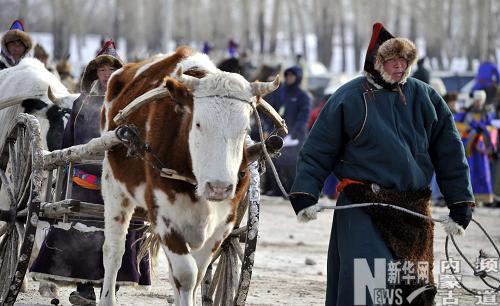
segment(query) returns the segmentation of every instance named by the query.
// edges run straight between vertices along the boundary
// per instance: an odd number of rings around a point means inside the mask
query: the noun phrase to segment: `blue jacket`
[[[495,64],[491,62],[482,62],[479,67],[474,86],[473,86],[472,90],[478,90],[485,89],[494,85],[500,85],[500,74]]]
[[[265,97],[266,101],[270,103],[275,109],[285,120],[289,130],[289,134],[292,135],[292,138],[303,140],[306,136],[308,119],[311,111],[311,103],[309,95],[299,87],[302,80],[302,69],[295,66],[285,70],[285,74],[290,73],[295,74],[297,78],[295,83],[290,85],[284,84],[277,90]]]

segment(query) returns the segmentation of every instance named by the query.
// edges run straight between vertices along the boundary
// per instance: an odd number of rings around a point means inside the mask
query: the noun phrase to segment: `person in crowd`
[[[102,229],[102,221],[84,219],[69,220],[69,223],[57,223],[50,228],[38,256],[33,263],[31,270],[32,275],[38,279],[76,283],[76,289],[69,297],[70,303],[74,305],[95,305],[96,301],[94,286],[102,283],[104,274],[102,247],[104,240],[104,235]],[[124,64],[117,55],[113,40],[107,40],[96,57],[86,66],[81,83],[81,96],[74,102],[71,114],[64,133],[63,148],[86,143],[93,138],[100,137],[100,116],[101,108],[105,98],[106,87],[112,73]],[[138,262],[137,257],[141,243],[134,243],[142,237],[142,231],[130,229],[127,236],[125,253],[123,257],[121,268],[118,273],[117,284],[122,285],[133,284],[150,285],[149,260],[148,255]],[[72,170],[72,181],[67,183],[72,185],[71,198],[79,201],[96,204],[103,204],[100,188],[102,166],[100,162],[96,163],[77,163]]]
[[[365,76],[357,78],[340,87],[328,101],[309,134],[299,154],[296,177],[290,195],[290,200],[300,222],[317,218],[317,200],[325,180],[332,171],[339,180],[337,206],[359,203],[387,203],[403,207],[430,217],[430,182],[435,169],[440,187],[450,211],[449,221],[455,231],[463,231],[471,221],[474,198],[469,177],[469,169],[462,144],[451,113],[440,95],[431,86],[410,77],[411,67],[417,59],[417,50],[414,43],[404,38],[396,38],[384,28],[382,24],[376,23],[373,27],[373,34],[367,51],[364,68]],[[377,259],[388,263],[398,261],[410,263],[426,262],[429,274],[426,279],[401,282],[384,280],[376,285],[400,288],[404,299],[417,288],[428,287],[412,302],[416,305],[433,305],[436,292],[433,274],[433,223],[385,206],[336,210],[334,216],[328,253],[327,274],[326,305],[378,305],[366,291],[367,286],[359,287],[366,273],[354,273],[364,267],[374,272]]]
[[[43,46],[37,43],[33,49],[34,49],[33,57],[39,60],[44,64],[45,68],[58,77],[60,77],[59,76],[58,72],[54,66],[49,60],[49,55]]]
[[[23,23],[21,20],[15,20],[12,24],[10,28],[2,37],[1,43],[0,60],[0,70],[3,69],[15,66],[25,57],[28,55],[33,46],[33,42],[31,36],[25,31]]]
[[[492,115],[486,111],[485,105],[486,99],[486,92],[483,90],[477,90],[472,93],[471,104],[464,112],[456,113],[455,118],[457,127],[460,131],[470,169],[470,173],[475,199],[483,203],[492,203],[494,200],[490,162],[490,158],[495,154],[496,148],[497,130],[491,125]]]
[[[456,113],[460,111],[460,108],[458,104],[458,93],[456,92],[450,92],[446,94],[445,94],[443,98],[453,115],[458,114]]]
[[[293,182],[295,175],[295,166],[298,152],[307,134],[307,124],[311,109],[311,99],[307,92],[301,89],[300,86],[302,79],[302,69],[297,66],[293,66],[286,69],[284,73],[285,80],[283,85],[269,95],[265,97],[266,101],[270,103],[285,121],[289,129],[289,133],[284,140],[284,147],[281,152],[281,156],[276,161],[276,165],[280,179],[281,179],[285,190],[289,191]],[[267,192],[268,195],[279,196],[281,193],[274,179],[271,179]]]
[[[72,67],[68,59],[65,59],[61,61],[56,65],[56,69],[60,77],[61,81],[70,92],[73,93],[79,92],[79,89],[77,84],[72,74]]]
[[[205,54],[210,55],[210,53],[213,49],[214,48],[213,44],[207,41],[204,41],[203,43],[202,52]]]
[[[488,104],[492,103],[496,97],[497,93],[497,89],[500,84],[500,73],[496,64],[493,59],[482,62],[479,67],[475,78],[475,82],[472,88],[472,92],[479,90],[485,90],[487,97],[485,103]]]
[[[239,45],[235,40],[231,38],[228,42],[227,50],[228,52],[228,56],[231,58],[237,58],[238,56],[238,51]]]
[[[425,66],[425,57],[423,57],[417,61],[417,69],[413,75],[412,77],[416,78],[416,79],[420,80],[425,83],[428,84],[430,83],[430,72]]]

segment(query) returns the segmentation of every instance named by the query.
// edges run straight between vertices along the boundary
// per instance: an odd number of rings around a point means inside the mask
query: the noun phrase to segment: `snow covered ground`
[[[326,258],[333,211],[320,212],[318,220],[305,224],[298,223],[288,202],[280,198],[263,197],[259,231],[259,239],[247,305],[255,306],[272,305],[324,305],[326,278]],[[149,290],[145,290],[128,287],[121,288],[118,294],[118,305],[167,305],[167,298],[171,299],[172,291],[168,281],[168,272],[166,259],[162,256],[153,285]],[[484,248],[489,254],[496,254],[485,238],[475,225],[470,225],[465,237],[461,238],[458,242],[462,250],[474,261],[480,248]],[[489,232],[496,243],[500,243],[500,230],[498,223],[500,216],[500,209],[477,208],[474,216]],[[456,303],[442,303],[448,294],[448,290],[442,288],[435,301],[438,306],[450,305],[473,306],[478,299],[466,294],[463,290],[457,289],[453,290],[452,297],[458,299]],[[50,299],[41,297],[37,291],[37,282],[31,282],[27,293],[19,295],[16,305],[50,305]],[[444,231],[436,225],[435,237],[435,279],[438,283],[440,275],[440,261],[445,259],[444,252]],[[462,273],[464,282],[473,288],[484,288],[481,281],[471,275],[471,271],[465,269],[465,263],[462,262]],[[68,305],[68,295],[74,288],[64,287],[61,292],[61,305]],[[447,214],[448,208],[435,207],[433,216],[441,216]],[[457,252],[451,252],[451,257],[458,258]],[[496,296],[497,303],[487,305],[499,305],[500,297]],[[198,291],[198,305],[201,305]]]

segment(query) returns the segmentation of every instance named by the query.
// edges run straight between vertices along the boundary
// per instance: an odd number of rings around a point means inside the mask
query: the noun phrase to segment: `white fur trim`
[[[442,221],[441,223],[447,235],[455,236],[456,235],[461,236],[465,234],[465,229],[454,221],[448,216],[446,216]]]
[[[297,220],[302,223],[309,222],[309,221],[317,219],[317,215],[318,209],[319,209],[317,204],[316,204],[299,211],[299,212],[297,216]]]

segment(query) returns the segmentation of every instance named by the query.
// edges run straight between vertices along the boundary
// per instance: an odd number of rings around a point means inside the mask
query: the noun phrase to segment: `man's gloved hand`
[[[299,212],[297,216],[297,220],[302,223],[304,223],[317,219],[317,216],[318,208],[316,203],[315,205],[308,207],[300,211]]]
[[[449,206],[450,214],[449,212],[449,217],[455,222],[461,226],[465,229],[466,229],[472,218],[472,210],[469,204],[465,203],[461,203],[457,204],[454,204]]]
[[[298,222],[307,222],[313,220],[317,218],[317,205],[315,205],[317,201],[314,197],[306,194],[295,194],[291,193],[290,196],[290,201],[297,216]]]

